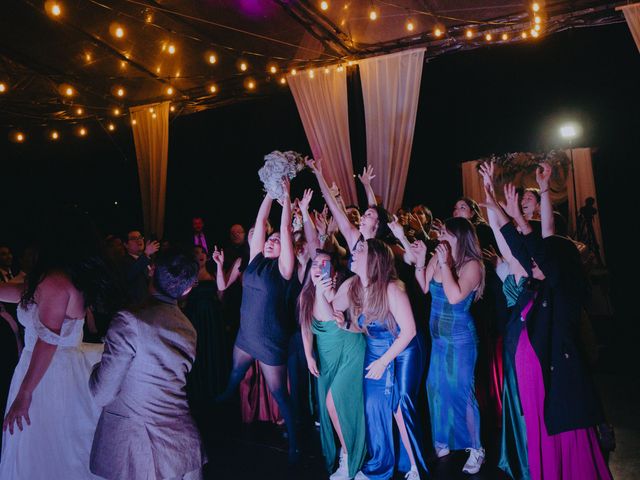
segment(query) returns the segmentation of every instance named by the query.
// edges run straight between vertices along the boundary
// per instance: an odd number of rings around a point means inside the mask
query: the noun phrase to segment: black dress
[[[247,353],[260,362],[272,366],[278,366],[286,364],[287,360],[288,340],[287,287],[288,281],[281,276],[279,269],[278,259],[267,259],[260,252],[249,264],[243,275],[243,288],[241,310],[240,328],[236,339],[235,346]]]
[[[195,328],[197,333],[197,341],[196,358],[188,378],[187,391],[192,406],[213,401],[214,397],[224,391],[229,373],[229,363],[221,305],[217,295],[217,288],[216,283],[213,279],[199,282],[189,295],[183,311]]]

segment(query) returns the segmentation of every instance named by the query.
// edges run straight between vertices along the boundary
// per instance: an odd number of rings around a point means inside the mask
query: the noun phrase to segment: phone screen
[[[324,261],[322,267],[321,271],[322,273],[322,278],[325,279],[331,278],[331,262],[329,261]]]

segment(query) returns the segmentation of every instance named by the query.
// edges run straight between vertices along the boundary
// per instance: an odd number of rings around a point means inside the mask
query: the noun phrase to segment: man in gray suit
[[[196,331],[177,306],[177,299],[189,292],[197,278],[198,264],[190,254],[167,252],[156,260],[150,299],[137,309],[119,312],[113,319],[107,332],[102,360],[91,375],[90,388],[95,400],[103,409],[93,441],[90,466],[93,473],[107,479],[129,480],[176,479],[193,480],[202,478],[202,466],[206,461],[199,433],[189,411],[185,389],[187,375],[191,368],[196,355]]]

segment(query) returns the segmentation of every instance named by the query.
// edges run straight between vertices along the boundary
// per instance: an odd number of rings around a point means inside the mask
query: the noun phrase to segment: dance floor
[[[313,428],[301,435],[301,461],[295,468],[287,467],[286,441],[280,428],[270,424],[240,425],[239,407],[233,405],[219,411],[209,410],[199,418],[210,462],[205,468],[205,478],[213,480],[286,479],[325,480],[329,477],[325,472],[319,444],[318,432]],[[640,435],[640,384],[637,380],[638,374],[632,366],[618,358],[616,350],[611,349],[612,353],[604,357],[600,363],[596,377],[610,422],[614,425],[617,439],[617,447],[610,460],[610,466],[615,480],[635,480],[640,478]],[[499,480],[508,479],[496,467],[495,458],[489,458],[477,475],[464,475],[461,470],[466,458],[466,452],[455,452],[439,461],[433,457],[428,459],[432,480]],[[619,365],[628,365],[623,372]],[[403,479],[399,473],[394,479]]]

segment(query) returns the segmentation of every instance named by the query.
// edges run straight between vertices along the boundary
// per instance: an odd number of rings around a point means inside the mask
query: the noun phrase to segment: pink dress
[[[532,480],[608,480],[612,478],[605,462],[593,427],[569,431],[554,435],[548,435],[544,419],[544,402],[545,392],[541,366],[529,339],[527,329],[523,327],[516,353],[516,369],[519,393],[526,425],[528,460],[530,473]],[[531,301],[522,312],[522,318],[525,318],[531,307]]]

